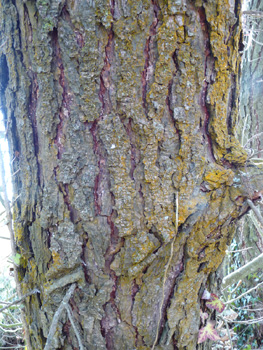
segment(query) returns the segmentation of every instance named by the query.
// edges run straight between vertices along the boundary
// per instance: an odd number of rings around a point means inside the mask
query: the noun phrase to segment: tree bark
[[[52,320],[71,284],[78,284],[69,302],[85,349],[196,349],[198,331],[200,326],[200,298],[204,288],[213,290],[212,276],[221,262],[234,231],[233,224],[248,208],[244,198],[253,196],[254,189],[248,189],[239,180],[239,170],[243,171],[247,156],[235,137],[238,107],[240,60],[240,2],[227,0],[190,1],[154,0],[36,0],[0,0],[0,8],[2,48],[1,61],[1,98],[13,161],[14,183],[14,197],[20,196],[14,204],[14,227],[18,252],[22,255],[19,273],[23,294],[36,287],[41,293],[30,297],[25,306],[33,350],[44,348]],[[65,311],[62,312],[53,341],[53,349],[78,349],[77,337]]]

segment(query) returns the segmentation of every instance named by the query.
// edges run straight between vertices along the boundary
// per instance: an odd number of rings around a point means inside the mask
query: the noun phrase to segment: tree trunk
[[[235,138],[235,130],[238,114],[238,104],[240,60],[240,2],[229,0],[192,1],[188,0],[36,0],[0,0],[2,49],[1,62],[1,100],[11,147],[14,188],[14,226],[20,260],[19,275],[23,293],[38,288],[40,293],[27,299],[26,311],[33,349],[43,349],[54,316],[71,285],[76,284],[70,300],[77,334],[65,311],[61,315],[53,341],[53,349],[80,349],[79,335],[84,349],[196,349],[198,331],[200,326],[200,298],[204,289],[213,290],[212,276],[223,259],[227,245],[231,241],[234,221],[248,209],[243,199],[252,194],[237,182],[239,169],[243,170],[247,156]]]

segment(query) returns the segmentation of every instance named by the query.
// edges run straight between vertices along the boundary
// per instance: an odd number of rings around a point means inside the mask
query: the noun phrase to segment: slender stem
[[[263,217],[261,215],[260,211],[258,209],[250,199],[247,199],[247,202],[250,207],[259,221],[262,226],[263,226]]]
[[[2,236],[0,236],[0,239],[10,240],[10,238]]]
[[[263,282],[262,282],[258,284],[254,287],[243,293],[237,297],[226,302],[225,304],[231,304],[231,303],[240,299],[245,296],[245,295],[250,293],[254,290],[258,288],[259,286],[263,285]]]
[[[82,342],[81,337],[78,330],[73,317],[71,308],[70,308],[68,304],[67,303],[66,308],[68,315],[70,321],[73,328],[79,344],[79,350],[84,350],[84,348]]]
[[[232,340],[228,324],[225,318],[221,316],[220,317],[223,321],[225,324],[227,330],[228,338],[229,336],[231,350],[235,349],[233,347],[233,345]]]
[[[41,292],[37,289],[34,289],[34,290],[27,293],[18,299],[10,303],[8,303],[8,305],[0,309],[0,313],[14,305],[21,303],[21,302],[29,296],[30,296],[34,294],[39,293]],[[0,303],[1,305],[1,301]]]
[[[263,12],[261,11],[249,10],[245,10],[247,11],[242,11],[241,15],[242,13],[242,15],[246,15],[258,17],[263,17]]]
[[[72,284],[65,295],[62,301],[54,315],[51,324],[49,331],[49,332],[44,350],[49,350],[53,349],[52,345],[54,336],[55,336],[57,325],[61,314],[66,307],[76,287],[76,284]]]

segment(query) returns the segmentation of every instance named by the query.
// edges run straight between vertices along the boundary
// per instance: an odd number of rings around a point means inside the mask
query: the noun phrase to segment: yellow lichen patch
[[[234,172],[232,170],[223,168],[221,169],[216,169],[212,171],[205,174],[204,179],[209,185],[212,190],[217,188],[224,184],[228,185],[226,186],[231,186],[233,183],[234,176]]]
[[[118,282],[118,285],[116,295],[116,304],[120,312],[122,321],[126,322],[130,325],[132,325],[131,311],[132,307],[132,303],[131,292],[132,294],[133,281],[129,278],[121,276]]]
[[[244,148],[242,148],[239,142],[234,136],[230,136],[230,152],[226,154],[224,158],[231,163],[238,165],[244,165],[247,160],[248,156],[247,153]]]
[[[192,198],[191,199],[187,198],[189,196],[184,196],[183,191],[182,190],[182,195],[180,192],[180,201],[179,220],[179,225],[185,222],[185,221],[190,215],[194,213],[199,205],[201,205],[206,202],[206,199],[203,197],[205,196]],[[183,198],[186,197],[185,199]]]
[[[61,258],[60,254],[56,251],[52,250],[52,268],[57,269],[63,265],[63,260]]]

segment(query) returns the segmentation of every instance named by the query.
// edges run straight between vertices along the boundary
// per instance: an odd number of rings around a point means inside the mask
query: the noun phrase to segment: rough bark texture
[[[238,0],[197,1],[183,0],[36,0],[0,0],[2,50],[1,59],[1,96],[11,148],[13,172],[19,171],[14,178],[14,197],[20,195],[14,206],[14,224],[18,251],[21,255],[20,278],[24,293],[37,287],[41,292],[28,300],[26,308],[33,349],[43,349],[53,316],[70,285],[76,282],[78,286],[71,299],[71,305],[85,349],[150,349],[159,330],[157,349],[195,349],[200,322],[200,297],[204,288],[213,289],[210,278],[221,262],[233,232],[233,223],[247,208],[243,201],[250,193],[239,182],[238,173],[248,158],[235,137],[238,105],[240,58],[240,4]],[[79,344],[65,312],[54,339],[54,349],[77,349]],[[179,200],[179,229],[176,233],[175,199],[177,191]],[[174,242],[172,261],[164,281],[164,272],[171,253],[171,242]],[[163,306],[160,315],[159,310],[163,298]]]

